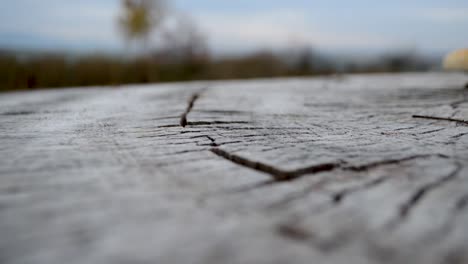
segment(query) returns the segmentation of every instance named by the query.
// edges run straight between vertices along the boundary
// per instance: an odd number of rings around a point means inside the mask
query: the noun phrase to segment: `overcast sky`
[[[204,33],[212,50],[218,53],[246,52],[262,48],[277,49],[299,45],[305,45],[332,52],[377,51],[388,51],[394,49],[411,49],[429,53],[444,53],[455,48],[468,47],[468,0],[418,0],[406,1],[402,0],[384,1],[358,0],[349,1],[327,0],[205,0],[174,0],[170,2],[174,8],[190,14]],[[123,44],[116,28],[116,17],[119,11],[119,0],[15,0],[2,2],[0,9],[0,47],[11,47],[33,49],[66,50],[92,52],[97,51],[122,51]]]

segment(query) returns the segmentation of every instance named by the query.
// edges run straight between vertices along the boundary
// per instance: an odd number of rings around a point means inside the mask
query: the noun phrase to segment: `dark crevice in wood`
[[[461,104],[468,103],[468,96],[467,91],[463,91],[463,99],[456,101],[450,104],[450,106],[454,109],[458,109]]]
[[[303,168],[297,170],[289,171],[282,170],[270,165],[260,162],[255,161],[233,154],[227,152],[218,148],[214,148],[210,151],[221,157],[234,163],[257,171],[269,174],[276,181],[288,181],[293,180],[299,178],[304,175],[309,174],[314,174],[322,172],[329,171],[333,170],[341,166],[341,163],[326,163],[315,165],[309,167]]]
[[[414,129],[419,127],[419,125],[415,125],[415,126],[406,127],[395,129],[394,130],[394,131],[409,130]]]
[[[9,111],[11,112],[7,112],[1,113],[1,115],[6,116],[14,116],[27,115],[31,115],[36,113],[33,111]]]
[[[200,133],[204,131],[198,130],[189,130],[187,131],[181,131],[180,134],[185,134],[196,133]]]
[[[456,167],[453,171],[446,175],[440,178],[421,187],[413,193],[407,201],[400,206],[399,213],[399,218],[404,218],[408,216],[413,208],[429,193],[433,190],[441,186],[451,180],[457,177],[462,168],[462,166],[457,162]]]
[[[188,122],[187,119],[187,115],[189,114],[193,107],[196,101],[199,98],[200,94],[198,93],[196,93],[192,95],[188,102],[187,108],[186,108],[185,112],[181,115],[180,120],[180,126],[184,127],[186,126]]]
[[[328,254],[334,251],[338,250],[344,246],[349,243],[354,236],[353,232],[341,232],[331,237],[325,238],[321,238],[316,234],[297,224],[284,223],[276,226],[276,233],[282,237],[311,247],[318,250],[323,253],[327,253]]]
[[[425,242],[426,247],[430,244],[438,243],[442,239],[450,235],[456,225],[456,221],[460,214],[468,205],[468,193],[459,198],[459,199],[455,201],[452,211],[445,219],[444,223],[436,229],[431,231],[426,232],[424,238],[420,240]]]
[[[276,228],[276,230],[280,236],[296,241],[303,242],[307,241],[313,237],[313,234],[307,230],[303,228],[298,225],[288,224],[279,224]]]
[[[226,142],[218,143],[216,141],[213,137],[206,135],[199,135],[201,136],[197,136],[191,137],[191,139],[204,138],[208,139],[211,143],[207,144],[196,144],[199,146],[204,146],[219,147],[225,145],[240,143],[243,143],[243,141],[230,141]]]
[[[445,121],[458,122],[456,123],[468,124],[468,121],[466,120],[452,118],[442,117],[431,116],[419,115],[415,115],[411,116],[414,118],[427,119],[438,120]]]
[[[426,155],[416,155],[399,159],[393,159],[370,163],[365,165],[344,167],[343,170],[348,170],[358,172],[365,171],[370,169],[374,169],[381,166],[398,164],[409,161],[419,159],[424,159],[432,157],[437,157],[446,159],[451,157],[441,154],[428,154]],[[364,190],[372,188],[381,184],[385,182],[390,177],[386,176],[385,177],[381,177],[370,181],[358,186],[341,190],[332,195],[332,201],[335,203],[339,203],[343,201],[348,195]]]
[[[339,203],[341,202],[350,194],[364,190],[369,189],[378,185],[386,181],[388,177],[381,177],[368,182],[362,185],[351,188],[344,189],[332,195],[332,201],[335,203]]]
[[[349,195],[375,187],[383,183],[390,178],[387,176],[383,176],[385,177],[380,177],[367,182],[361,185],[350,188],[346,188],[331,194],[331,200],[333,204],[338,204],[344,201]],[[366,165],[358,166],[359,170],[356,171],[356,167],[341,167],[340,169],[344,171],[349,170],[347,171],[361,172],[367,170],[375,169],[380,166],[393,165],[413,160],[420,158],[436,157],[449,158],[444,155],[437,154],[433,155],[425,155],[413,156],[396,160],[376,162],[370,163]],[[280,207],[288,204],[296,200],[302,199],[307,196],[310,192],[321,188],[327,180],[325,180],[314,184],[308,188],[299,192],[297,192],[276,203],[270,207]]]
[[[450,106],[454,109],[458,109],[460,105],[468,102],[468,99],[463,99],[458,101],[457,101],[450,104]]]
[[[155,164],[151,164],[154,165],[150,168],[153,168],[153,166],[159,168],[166,167],[170,167],[177,166],[182,162],[186,164],[186,163],[195,162],[199,162],[203,161],[203,158],[197,157],[199,158],[186,159],[174,162],[160,162]]]
[[[244,141],[226,141],[228,142],[223,142],[218,144],[218,146],[220,146],[232,144],[244,143]]]
[[[170,124],[172,125],[167,125],[157,126],[157,128],[178,128],[181,126],[179,125],[174,125]]]
[[[439,128],[441,129],[436,129],[428,131],[422,132],[417,134],[413,134],[414,136],[421,135],[429,134],[439,132],[445,130],[445,128]]]
[[[290,145],[285,145],[283,146],[273,147],[261,149],[260,151],[263,152],[273,151],[275,150],[287,148],[292,146]]]
[[[447,159],[451,157],[448,156],[443,154],[423,154],[419,155],[415,155],[398,159],[388,159],[380,161],[370,163],[362,165],[352,166],[348,166],[342,169],[346,170],[355,171],[357,172],[364,171],[385,165],[390,165],[397,164],[408,161],[418,159],[423,159],[433,157],[438,157]]]
[[[196,112],[202,113],[206,113],[223,114],[233,115],[238,114],[252,114],[252,112],[247,111],[229,110],[215,110],[207,109],[204,109],[200,110],[196,110]]]
[[[461,133],[451,137],[453,139],[458,139],[466,135],[468,135],[468,132],[464,133]]]
[[[164,116],[166,117],[161,117],[155,118],[145,119],[145,121],[158,121],[162,120],[175,119],[180,118],[180,116]]]
[[[274,180],[269,179],[263,181],[248,185],[237,187],[225,189],[222,190],[219,194],[223,195],[223,196],[227,194],[235,194],[240,193],[247,192],[261,188],[268,186],[270,186],[276,183],[278,183]]]
[[[215,139],[210,136],[206,135],[202,135],[204,136],[192,137],[193,138],[207,138],[211,143],[208,145],[214,147],[218,147],[219,145],[217,144]]]
[[[352,236],[345,233],[331,239],[324,240],[322,239],[318,239],[314,234],[300,226],[295,224],[283,224],[277,226],[277,232],[282,236],[291,240],[313,246],[323,252],[330,252],[338,249],[342,246],[348,243]],[[459,164],[456,164],[456,168],[452,172],[432,183],[430,183],[423,187],[414,194],[408,202],[404,214],[400,214],[399,218],[394,222],[392,223],[391,227],[395,227],[403,218],[407,216],[411,209],[426,195],[432,190],[439,187],[443,184],[455,178],[463,167]],[[465,209],[468,205],[468,194],[465,194],[455,203],[453,215],[450,217],[448,222],[436,233],[434,237],[439,238],[447,234],[449,229],[453,227],[453,220],[459,212]],[[333,195],[334,202],[341,202],[346,195],[364,189],[373,187],[380,184],[385,181],[385,178],[379,178],[361,186],[351,189],[346,189]]]
[[[242,138],[259,137],[268,136],[270,136],[270,134],[253,134],[251,135],[242,135]]]
[[[174,152],[162,154],[163,155],[153,156],[156,157],[164,157],[178,155],[182,154],[191,153],[201,152],[206,151],[203,149],[189,149],[191,150],[186,150]]]
[[[163,134],[161,135],[149,135],[137,136],[136,138],[140,139],[149,138],[162,138],[171,136],[175,136],[179,134]]]
[[[196,135],[198,136],[194,136],[190,137],[190,139],[194,139],[205,138],[210,137],[206,135]]]
[[[187,126],[205,126],[214,125],[235,124],[249,124],[249,122],[245,121],[205,121],[189,122],[185,121],[185,123],[184,127]],[[180,126],[181,125],[176,125],[170,124],[172,125],[165,125],[159,126],[156,128],[179,128]]]
[[[186,125],[195,126],[211,125],[228,124],[249,124],[249,122],[245,121],[198,121],[196,122],[186,122]]]
[[[130,131],[122,131],[119,133],[126,134],[139,134],[143,136],[145,136],[145,134],[150,134],[153,136],[176,136],[180,134],[177,132],[170,133],[166,133],[166,131],[162,132],[156,131],[153,129],[150,130]]]
[[[468,194],[465,194],[457,201],[455,205],[455,210],[458,211],[456,212],[461,211],[468,207]]]
[[[171,142],[165,143],[170,146],[186,145],[194,142],[188,141],[190,142],[185,141],[187,142]]]
[[[289,178],[285,179],[286,180],[290,180],[298,178],[304,175],[310,174],[314,174],[322,172],[331,171],[335,169],[340,168],[342,164],[342,162],[338,162],[334,163],[324,163],[303,168],[289,172]]]
[[[461,112],[459,111],[461,110],[457,109],[450,115],[450,118],[453,118]]]
[[[221,157],[234,163],[254,170],[269,174],[276,180],[284,180],[288,178],[288,172],[281,170],[269,165],[259,162],[253,161],[243,157],[233,154],[231,154],[221,149],[218,148],[214,148],[210,150],[213,153],[220,157]]]
[[[244,127],[240,127],[220,126],[215,126],[212,128],[218,129],[222,129],[232,131],[239,131],[246,130],[250,131],[267,130],[310,130],[306,127],[247,127],[249,126]]]
[[[269,174],[273,179],[275,183],[294,180],[308,174],[315,174],[323,172],[332,171],[336,169],[340,169],[344,171],[363,172],[382,166],[399,164],[408,161],[433,157],[437,157],[446,159],[451,157],[441,154],[437,154],[415,155],[399,159],[395,159],[385,160],[357,166],[345,166],[346,162],[345,161],[341,161],[333,163],[325,163],[290,171],[286,171],[264,163],[251,160],[238,155],[232,154],[219,148],[212,148],[211,152],[238,165],[245,167],[264,173]],[[332,195],[332,201],[335,203],[339,203],[343,201],[345,197],[350,194],[376,186],[384,182],[389,177],[381,177],[383,178],[378,178],[359,186],[342,190]],[[270,185],[271,184],[262,184],[251,187],[244,187],[236,190],[237,192],[248,191],[253,189]],[[300,198],[307,195],[309,191],[305,191],[295,195],[292,199],[287,199],[289,202]]]
[[[206,135],[205,137],[211,141],[214,146],[217,146],[215,139],[210,136]]]

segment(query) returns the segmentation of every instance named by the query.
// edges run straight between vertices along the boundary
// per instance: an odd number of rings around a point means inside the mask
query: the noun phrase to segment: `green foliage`
[[[119,27],[123,35],[127,41],[140,41],[145,45],[148,40],[150,33],[159,26],[164,17],[165,11],[164,3],[160,0],[122,0],[123,11],[119,17],[118,22]]]

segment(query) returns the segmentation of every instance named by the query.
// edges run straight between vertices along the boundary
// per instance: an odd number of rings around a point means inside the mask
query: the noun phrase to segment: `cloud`
[[[439,22],[446,23],[451,23],[468,22],[468,8],[449,8],[443,7],[445,8],[426,8],[421,10],[417,12],[417,16],[422,19],[427,20],[434,22],[441,23]]]
[[[436,50],[434,49],[448,50],[461,45],[466,45],[467,35],[459,33],[468,26],[468,8],[430,8],[429,4],[409,6],[398,5],[399,9],[355,8],[351,13],[339,2],[326,6],[304,2],[300,5],[289,5],[288,9],[282,8],[278,1],[258,0],[250,2],[248,0],[227,4],[212,0],[195,4],[186,0],[192,5],[185,12],[193,15],[195,21],[205,35],[213,51],[218,54],[227,52],[231,53],[248,52],[260,49],[270,49],[274,50],[300,46],[309,46],[328,51],[382,51],[411,46],[419,49]],[[32,47],[34,42],[41,43],[47,42],[47,46],[54,47],[54,43],[62,47],[68,47],[72,49],[103,50],[123,51],[123,43],[116,26],[116,17],[119,12],[119,0],[86,0],[74,1],[52,0],[15,0],[4,3],[0,9],[0,34],[10,37],[0,39],[0,44],[9,42],[14,45],[24,42]],[[213,4],[219,8],[213,10]]]
[[[20,0],[11,12],[16,13],[16,17],[11,15],[7,16],[3,16],[3,23],[0,23],[0,32],[5,33],[13,33],[17,35],[21,35],[38,36],[42,39],[58,40],[58,46],[62,47],[64,46],[75,47],[101,47],[105,46],[115,48],[119,46],[120,41],[116,27],[115,18],[118,11],[118,5],[100,4],[87,4],[81,1],[72,2],[66,1],[48,1],[47,4],[41,5],[37,0]],[[28,10],[28,7],[31,12],[30,14],[24,14],[24,10]]]
[[[245,14],[238,13],[232,14],[215,14],[211,13],[197,14],[196,19],[203,32],[208,36],[210,42],[215,49],[221,52],[229,51],[248,50],[258,48],[279,49],[298,46],[312,46],[325,49],[330,49],[377,48],[388,47],[397,45],[397,41],[392,39],[387,38],[381,34],[377,35],[369,34],[362,32],[346,32],[334,30],[333,27],[312,20],[313,14],[307,13],[301,10],[291,10],[281,9],[266,12]]]

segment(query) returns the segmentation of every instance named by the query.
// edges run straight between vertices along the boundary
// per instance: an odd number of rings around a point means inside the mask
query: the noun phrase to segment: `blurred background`
[[[468,0],[405,0],[383,1],[357,0],[353,1],[319,0],[235,0],[169,0],[165,1],[151,0],[16,0],[2,1],[0,11],[0,90],[9,90],[100,85],[198,80],[277,77],[282,76],[310,76],[343,73],[364,73],[438,70],[443,54],[468,44]]]

